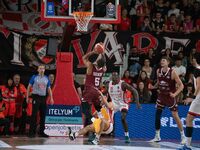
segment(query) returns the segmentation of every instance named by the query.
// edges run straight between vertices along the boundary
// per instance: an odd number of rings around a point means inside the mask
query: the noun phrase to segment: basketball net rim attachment
[[[88,30],[88,25],[90,21],[93,16],[93,13],[91,12],[85,12],[79,11],[81,12],[74,12],[72,13],[76,22],[77,26],[77,31],[82,32],[87,32]]]

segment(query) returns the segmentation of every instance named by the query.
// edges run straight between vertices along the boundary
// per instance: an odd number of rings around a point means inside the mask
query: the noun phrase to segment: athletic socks
[[[126,132],[124,133],[126,137],[127,135],[129,138],[129,132]]]

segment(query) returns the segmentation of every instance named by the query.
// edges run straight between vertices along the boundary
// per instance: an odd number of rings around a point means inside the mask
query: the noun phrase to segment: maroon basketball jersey
[[[97,66],[93,65],[93,67],[91,75],[88,75],[87,73],[86,77],[85,86],[90,86],[94,87],[99,88],[102,78],[102,77],[104,73],[104,69],[103,68],[99,68],[99,69],[95,67]]]
[[[169,68],[167,72],[163,72],[161,67],[158,72],[158,86],[160,93],[161,94],[168,95],[171,91],[172,93],[176,91],[175,80],[170,79],[172,78],[172,68]]]

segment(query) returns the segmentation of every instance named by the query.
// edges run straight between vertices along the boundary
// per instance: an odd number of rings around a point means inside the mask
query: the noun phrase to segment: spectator
[[[147,15],[146,17],[145,15],[144,20],[141,26],[141,31],[145,32],[149,32],[153,30],[151,26],[149,17]]]
[[[25,86],[21,83],[20,82],[20,76],[19,74],[15,74],[13,77],[14,85],[16,87],[17,91],[17,96],[15,101],[16,107],[16,109],[14,121],[15,133],[20,134],[18,133],[23,133],[25,130],[25,112],[24,114],[25,106],[27,105],[23,105],[27,102],[25,100],[26,95],[26,91],[27,93]]]
[[[131,29],[131,21],[129,17],[127,16],[128,14],[127,9],[123,9],[122,12],[122,18],[121,22],[117,27],[118,30],[125,31],[130,31]]]
[[[196,48],[194,48],[190,51],[189,60],[190,64],[191,64],[193,56],[194,56],[197,51]]]
[[[150,48],[147,55],[147,59],[151,60],[150,61],[150,66],[153,67],[156,65],[156,59],[155,52],[153,48]]]
[[[4,127],[4,131],[5,132],[1,133],[7,137],[9,136],[9,125],[10,127],[9,123],[9,119],[7,118],[5,118],[4,112],[6,108],[6,106],[3,100],[2,99],[2,95],[0,92],[0,127]]]
[[[141,69],[141,65],[137,62],[133,62],[133,64],[129,67],[130,73],[131,78],[132,77],[134,83],[137,79],[139,74],[139,73]]]
[[[147,0],[143,0],[145,1],[141,1],[141,3],[138,3],[138,6],[136,2],[136,7],[135,5],[136,9],[137,18],[137,22],[136,25],[137,23],[137,28],[141,28],[142,23],[144,22],[145,16],[150,16],[150,10],[148,6]]]
[[[172,16],[171,15],[171,14],[175,14],[176,16],[177,17],[178,17],[180,13],[180,8],[179,10],[176,6],[176,3],[174,1],[171,5],[171,8],[168,12],[168,17]]]
[[[143,82],[145,87],[147,87],[147,88],[149,91],[152,87],[151,80],[147,77],[147,73],[145,71],[141,71],[139,77],[137,81],[137,87],[138,87],[140,82]]]
[[[193,14],[194,6],[193,8],[192,1],[190,0],[182,0],[182,3],[180,3],[180,9],[182,12],[183,10],[185,14]]]
[[[50,82],[51,90],[53,88],[55,79],[55,75],[53,74],[49,74],[48,78]]]
[[[170,61],[170,65],[173,65],[174,63],[174,61],[171,49],[170,48],[166,48],[164,52],[163,56],[166,56]]]
[[[132,85],[132,80],[130,76],[129,70],[126,70],[123,75],[122,80],[129,84],[130,85]]]
[[[168,19],[165,25],[164,31],[167,32],[178,32],[179,30],[179,25],[177,21],[176,20],[176,15],[175,14],[171,14],[169,20]]]
[[[153,19],[151,24],[152,26],[153,31],[154,31],[158,34],[161,32],[163,32],[164,24],[164,20],[161,16],[161,13],[160,12],[156,12],[156,15],[154,19]]]
[[[189,83],[187,84],[192,83],[190,84],[194,85],[194,75],[191,71],[188,75],[188,78],[186,83]]]
[[[180,11],[180,13],[176,20],[177,20],[178,24],[180,25],[184,20],[185,19],[184,15],[184,11]]]
[[[139,52],[137,47],[133,46],[130,50],[129,59],[128,57],[128,62],[129,68],[133,63],[138,62],[139,64],[140,61]]]
[[[199,14],[198,18],[195,23],[197,33],[198,32],[200,32],[200,16]]]
[[[194,96],[194,85],[192,83],[188,83],[186,86],[186,90],[184,90],[184,98],[183,96],[184,99],[189,98],[193,98]]]
[[[186,67],[187,69],[187,65],[188,61],[187,58],[184,54],[183,51],[179,51],[178,54],[178,59],[179,57],[182,61],[182,65]]]
[[[50,82],[47,76],[44,75],[45,70],[45,66],[43,65],[39,65],[38,68],[38,75],[33,75],[30,80],[28,85],[26,99],[27,103],[29,102],[30,90],[30,88],[33,88],[32,95],[33,100],[32,101],[32,112],[30,124],[29,135],[27,135],[31,138],[35,137],[36,131],[36,126],[37,114],[39,110],[40,112],[40,130],[39,135],[42,137],[47,137],[49,136],[44,133],[45,128],[45,124],[46,108],[46,101],[47,91],[48,91],[50,98],[50,104],[53,104],[54,102],[52,95],[51,87],[50,86]]]
[[[134,7],[136,2],[132,0],[127,0],[129,1],[128,4],[128,11],[129,9],[131,10],[127,12],[129,12],[130,18],[132,23],[131,24],[131,30],[134,31],[137,29],[137,24],[132,22],[138,22],[137,21],[136,8]]]
[[[6,109],[4,110],[4,114],[6,118],[8,118],[10,122],[9,123],[9,128],[10,134],[13,134],[14,130],[14,117],[16,110],[16,105],[15,103],[17,95],[17,89],[14,85],[12,78],[10,78],[7,80],[7,84],[2,87],[2,92],[3,102],[5,103],[5,107]]]
[[[144,82],[139,82],[138,89],[139,99],[140,103],[149,103],[151,99],[150,93],[149,92],[147,88],[145,87]]]
[[[182,65],[182,59],[178,58],[177,58],[175,62],[175,66],[174,66],[171,68],[175,70],[177,74],[183,82],[184,80],[185,82],[186,68],[186,67]]]
[[[147,74],[147,78],[148,76],[149,80],[152,74],[152,67],[150,65],[150,60],[149,59],[145,59],[144,62],[144,66],[142,67],[142,71],[145,71]]]
[[[163,0],[158,0],[156,1],[155,2],[155,7],[153,11],[153,16],[156,16],[154,15],[156,12],[160,12],[162,16],[164,19],[165,20],[167,20],[167,15],[168,9],[164,4]]]
[[[192,17],[194,21],[195,23],[196,21],[199,17],[200,12],[199,3],[200,2],[195,1],[193,5],[194,7],[192,15]]]
[[[196,31],[196,27],[195,29],[194,24],[192,20],[191,19],[191,15],[187,14],[185,17],[185,19],[182,24],[180,28],[180,31],[186,33],[184,34],[188,34]]]

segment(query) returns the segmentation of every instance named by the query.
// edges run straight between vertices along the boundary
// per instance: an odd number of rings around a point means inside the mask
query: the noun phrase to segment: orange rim
[[[73,15],[78,16],[89,16],[94,14],[91,12],[73,12]]]

